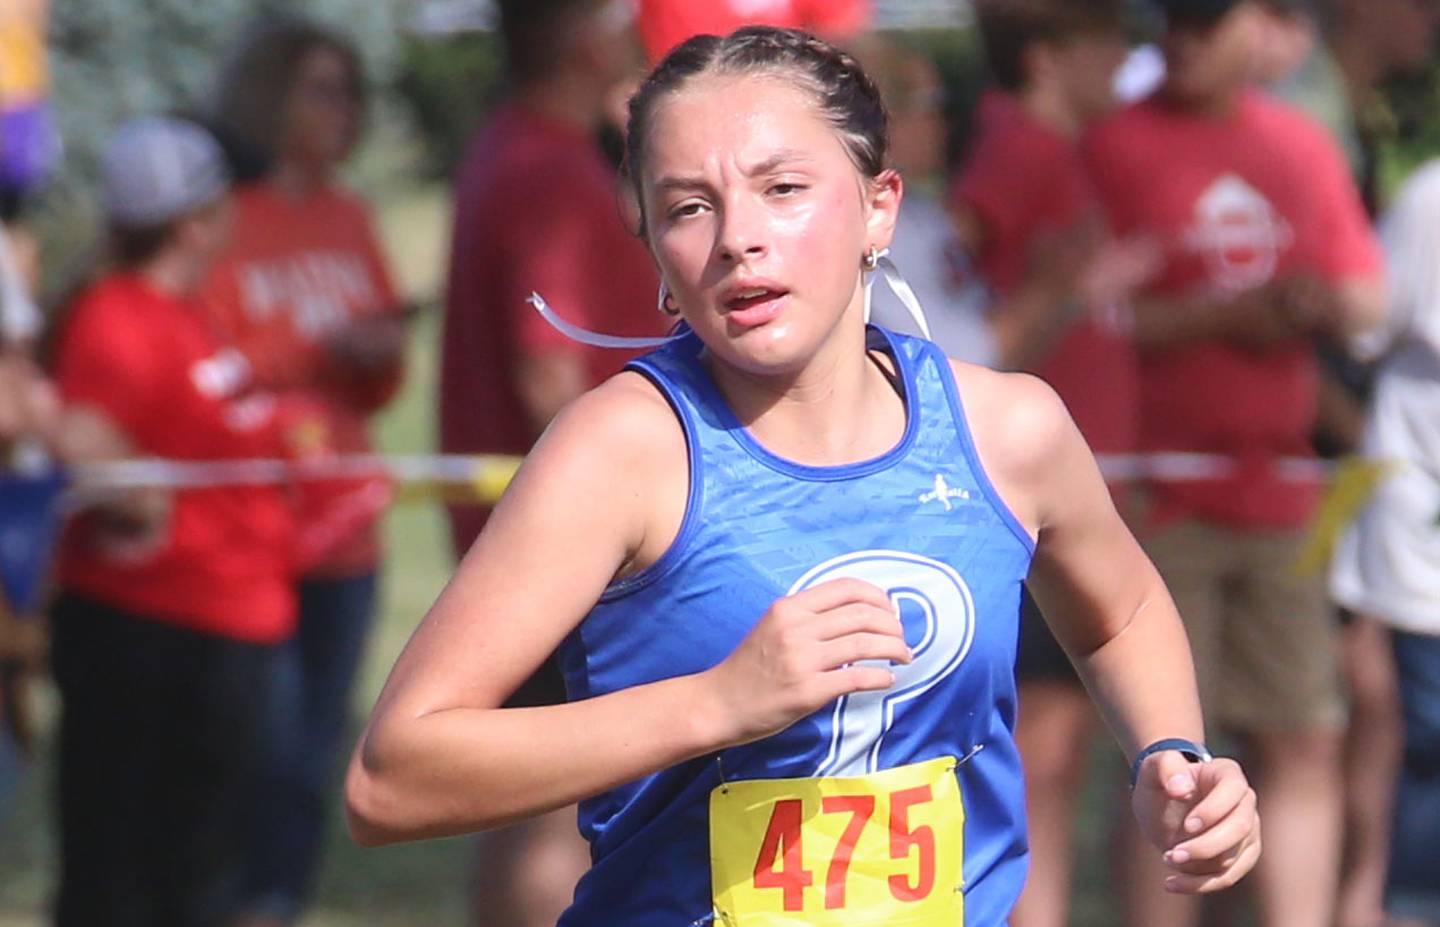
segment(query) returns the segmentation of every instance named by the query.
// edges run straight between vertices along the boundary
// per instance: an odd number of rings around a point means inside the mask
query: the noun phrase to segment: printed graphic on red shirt
[[[1281,255],[1294,245],[1294,236],[1289,223],[1262,193],[1234,173],[1225,173],[1218,177],[1195,202],[1193,223],[1183,234],[1184,245],[1203,257],[1214,289],[1224,293],[1239,293],[1261,286],[1274,278]]]
[[[296,334],[307,341],[316,342],[344,327],[358,311],[373,312],[389,302],[389,294],[382,292],[371,263],[356,252],[325,248],[318,248],[300,253],[245,261],[236,268],[241,307],[250,321],[256,325],[271,323],[283,314],[288,314]]]

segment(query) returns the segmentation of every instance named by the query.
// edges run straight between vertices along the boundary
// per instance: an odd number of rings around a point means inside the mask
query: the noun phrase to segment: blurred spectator
[[[1253,0],[1165,0],[1167,79],[1157,94],[1098,126],[1087,145],[1092,170],[1118,232],[1149,235],[1164,246],[1164,272],[1135,304],[1134,331],[1142,362],[1141,441],[1145,451],[1211,454],[1223,460],[1206,478],[1181,482],[1151,481],[1146,544],[1187,621],[1211,733],[1235,733],[1245,750],[1264,816],[1266,852],[1256,871],[1262,924],[1329,927],[1339,872],[1341,799],[1339,754],[1344,713],[1335,666],[1334,631],[1319,584],[1293,569],[1320,489],[1308,466],[1318,378],[1311,338],[1322,335],[1340,339],[1378,323],[1384,314],[1378,252],[1341,152],[1317,124],[1250,87],[1262,15]],[[1148,889],[1162,879],[1128,875],[1131,924],[1193,924],[1194,903]],[[1132,865],[1160,869],[1161,861],[1134,847]]]
[[[799,29],[820,35],[829,40],[842,43],[858,35],[868,23],[870,17],[869,0],[638,0],[640,34],[650,61],[657,62],[669,51],[692,36],[701,34],[726,35],[743,25],[757,24]]]
[[[592,330],[621,335],[662,334],[666,319],[655,309],[658,280],[645,247],[623,225],[616,177],[596,143],[611,88],[633,75],[641,60],[631,21],[616,12],[624,6],[607,0],[502,0],[499,5],[511,93],[473,140],[458,178],[439,399],[440,439],[446,453],[525,454],[559,408],[622,368],[626,354],[579,345],[552,329],[526,301],[537,290],[567,319]],[[589,861],[572,808],[482,838],[475,905],[476,923],[497,927],[554,924]],[[563,681],[552,661],[516,693],[511,704],[545,704],[565,701]],[[488,510],[456,507],[450,517],[456,554],[462,556],[481,532]]]
[[[1066,0],[985,0],[977,6],[979,30],[996,88],[982,98],[973,148],[952,182],[951,209],[979,268],[999,296],[990,312],[1001,363],[1035,372],[1057,389],[1092,447],[1099,453],[1128,454],[1134,450],[1137,363],[1126,335],[1117,328],[1113,303],[1145,270],[1144,250],[1112,242],[1104,231],[1098,203],[1086,178],[1076,141],[1087,126],[1114,109],[1114,77],[1126,56],[1124,2],[1071,3]],[[1089,698],[1035,605],[1025,596],[1017,664],[1020,710],[1016,735],[1025,769],[1033,873],[1012,917],[1024,927],[1058,927],[1068,922],[1074,813],[1085,769],[1086,746],[1095,721]],[[1098,281],[1119,288],[1107,296],[1097,295]]]
[[[1370,923],[1404,927],[1440,924],[1440,883],[1434,878],[1440,851],[1435,822],[1440,819],[1440,479],[1440,420],[1434,413],[1440,406],[1440,227],[1440,162],[1433,162],[1409,180],[1381,227],[1392,287],[1392,315],[1384,329],[1364,344],[1368,354],[1383,356],[1362,452],[1385,468],[1375,497],[1339,543],[1331,575],[1331,590],[1337,602],[1387,630],[1398,670],[1404,721],[1404,761],[1394,805],[1392,855],[1383,907],[1377,904]],[[1388,650],[1374,657],[1389,663]]]
[[[990,293],[970,267],[969,261],[940,196],[945,160],[946,132],[943,91],[938,70],[928,55],[891,36],[869,36],[856,41],[854,50],[880,89],[888,112],[892,164],[904,176],[904,203],[890,248],[891,256],[908,281],[925,311],[932,338],[950,357],[987,366],[995,361],[994,345],[984,314]],[[872,317],[880,325],[920,334],[888,287],[876,285],[873,290]]]
[[[44,321],[32,295],[38,279],[37,253],[33,239],[23,221],[24,206],[46,180],[55,160],[57,146],[48,106],[48,75],[44,43],[47,32],[49,0],[11,0],[0,6],[0,452],[18,435],[43,430],[43,419],[53,419],[58,408],[29,356]]]
[[[345,39],[304,21],[284,19],[260,23],[237,47],[223,72],[211,117],[230,143],[264,169],[260,178],[237,189],[235,236],[208,280],[206,306],[212,321],[243,351],[264,388],[317,398],[326,411],[325,438],[338,453],[369,451],[368,420],[394,396],[401,379],[406,327],[367,204],[337,182],[337,173],[360,139],[365,109],[365,78],[357,52]],[[267,721],[267,741],[249,819],[255,831],[246,883],[248,923],[285,925],[294,921],[308,899],[318,867],[356,669],[375,609],[379,550],[377,521],[389,499],[389,487],[378,478],[307,484],[300,540],[309,568],[299,584],[300,617],[296,636],[281,648]]]
[[[12,0],[0,6],[0,484],[11,492],[24,493],[35,487],[24,486],[34,475],[11,476],[14,455],[27,456],[33,442],[54,437],[60,420],[58,401],[53,388],[30,357],[43,320],[32,296],[37,275],[36,246],[22,219],[26,201],[44,180],[54,160],[56,146],[48,108],[48,85],[45,43],[49,10],[47,0]],[[0,830],[4,827],[11,795],[26,765],[28,717],[27,682],[43,658],[44,634],[28,603],[11,600],[16,591],[0,583]],[[8,559],[31,547],[34,526],[8,500],[0,509],[0,542]]]
[[[1011,368],[1034,367],[1072,353],[1056,354],[1061,336],[1098,341],[1081,352],[1125,350],[1113,326],[1114,301],[1149,270],[1148,247],[1115,243],[1104,234],[1100,214],[1074,145],[1084,128],[1114,107],[1113,77],[1125,56],[1122,7],[1116,3],[1076,5],[1039,0],[987,0],[979,5],[981,32],[998,88],[982,97],[973,146],[952,182],[949,205],[963,241],[1000,300],[990,313],[1000,365]],[[1097,408],[1094,417],[1071,408],[1083,430],[1127,431],[1125,418]],[[1125,378],[1125,363],[1113,375]],[[1128,439],[1118,434],[1115,440],[1123,447]],[[1055,379],[1067,379],[1057,368]]]
[[[26,456],[32,442],[41,445],[58,437],[61,417],[58,398],[53,387],[29,355],[39,324],[39,313],[30,295],[31,282],[25,278],[11,252],[8,230],[0,223],[0,486],[15,492],[25,492],[22,484],[36,474],[11,475],[15,457]],[[9,582],[0,582],[0,827],[5,823],[10,797],[25,768],[28,743],[27,683],[43,655],[43,633],[27,603],[14,601]],[[8,503],[0,507],[0,557],[14,557],[30,547],[35,526]]]
[[[1434,62],[1436,26],[1440,21],[1440,7],[1431,0],[1315,0],[1324,30],[1324,41],[1294,81],[1301,104],[1305,99],[1301,87],[1319,85],[1332,97],[1344,101],[1336,132],[1349,155],[1371,215],[1377,214],[1380,206],[1380,145],[1389,130],[1390,119],[1381,95],[1382,82],[1394,76],[1428,67]]]
[[[1279,80],[1275,91],[1316,117],[1329,129],[1345,151],[1371,217],[1381,208],[1380,149],[1393,121],[1381,97],[1380,84],[1394,76],[1432,64],[1436,28],[1440,21],[1440,6],[1424,0],[1264,0],[1269,10],[1268,48],[1274,48],[1280,30],[1322,32],[1324,41],[1315,42],[1307,59],[1287,77],[1280,73],[1283,64],[1274,51],[1263,51],[1260,59],[1273,65],[1259,75],[1263,81]],[[1370,384],[1369,368],[1349,358],[1341,348],[1321,342],[1322,378],[1316,440],[1323,455],[1337,456],[1354,450],[1363,427],[1363,410]],[[1362,718],[1356,728],[1362,730],[1366,691],[1357,692]],[[1358,755],[1374,752],[1362,744],[1349,752]],[[1288,20],[1288,28],[1275,25]]]
[[[52,440],[58,433],[61,411],[55,391],[29,356],[39,314],[30,298],[28,282],[22,278],[10,254],[7,231],[0,224],[0,487],[19,494],[33,474],[11,475],[13,457],[23,456],[28,443]],[[17,601],[8,581],[0,583],[0,828],[4,827],[11,796],[23,773],[30,746],[28,734],[27,683],[37,669],[43,653],[43,632],[26,602]],[[30,548],[36,526],[8,500],[0,506],[0,558],[20,557]],[[16,568],[27,571],[29,565],[21,563]],[[5,574],[1,579],[9,580],[9,562]]]
[[[1278,85],[1276,91],[1326,124],[1346,151],[1372,217],[1380,207],[1380,147],[1391,123],[1379,87],[1388,78],[1432,65],[1436,25],[1440,20],[1440,6],[1426,0],[1326,0],[1312,4],[1303,0],[1268,0],[1271,7],[1287,7],[1292,32],[1302,29],[1323,37],[1300,67]],[[1382,906],[1391,816],[1389,812],[1401,751],[1400,717],[1389,638],[1384,625],[1364,616],[1343,612],[1342,665],[1351,709],[1344,754],[1346,843],[1336,922],[1339,927],[1372,927],[1383,920]],[[1356,452],[1360,442],[1373,380],[1372,366],[1350,356],[1343,346],[1324,341],[1318,344],[1322,367],[1315,443],[1323,455],[1334,457]],[[1270,17],[1274,23],[1287,16],[1277,10]],[[1283,77],[1274,71],[1262,78]]]
[[[61,857],[57,925],[222,925],[234,909],[233,886],[242,855],[241,820],[275,646],[294,630],[293,515],[280,488],[257,487],[181,491],[135,491],[111,498],[71,522],[61,554],[60,593],[52,611],[54,673],[62,701],[59,735],[59,832]],[[105,211],[112,228],[114,268],[82,294],[59,334],[56,377],[71,413],[86,420],[70,452],[77,456],[142,455],[201,460],[273,456],[282,449],[274,398],[251,391],[244,357],[216,340],[195,304],[196,294],[231,225],[227,173],[220,149],[204,131],[189,123],[155,118],[128,123],[111,141],[103,159]]]
[[[20,279],[34,281],[37,249],[21,218],[27,201],[45,181],[58,158],[59,147],[48,103],[49,82],[45,43],[48,32],[49,0],[8,0],[0,6],[0,220],[7,234],[5,259]],[[1,308],[8,339],[33,339],[39,330],[40,317],[13,302]]]

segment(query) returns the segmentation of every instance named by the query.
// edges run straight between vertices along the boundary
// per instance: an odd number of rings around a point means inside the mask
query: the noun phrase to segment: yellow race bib
[[[726,783],[711,791],[709,808],[712,884],[716,923],[728,927],[862,927],[869,924],[896,927],[960,927],[963,923],[963,807],[953,758],[945,757],[858,777],[749,780]]]

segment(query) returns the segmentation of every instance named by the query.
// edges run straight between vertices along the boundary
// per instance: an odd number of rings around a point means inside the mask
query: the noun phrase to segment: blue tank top
[[[678,537],[658,562],[613,584],[561,648],[561,661],[571,701],[709,669],[728,657],[776,599],[832,578],[857,575],[891,591],[916,658],[887,692],[849,696],[769,738],[701,757],[605,792],[580,804],[581,830],[591,843],[593,867],[582,880],[560,927],[681,927],[712,922],[707,798],[724,781],[862,774],[946,756],[962,758],[956,770],[964,802],[963,884],[966,927],[1003,926],[1022,887],[1027,863],[1022,775],[1013,735],[1015,704],[1014,662],[1021,586],[1033,553],[1033,541],[998,496],[980,465],[948,361],[932,343],[871,327],[868,343],[895,359],[908,416],[899,445],[878,458],[842,467],[804,466],[772,454],[746,433],[699,362],[703,344],[692,334],[629,364],[664,393],[683,427],[689,453],[689,498]]]

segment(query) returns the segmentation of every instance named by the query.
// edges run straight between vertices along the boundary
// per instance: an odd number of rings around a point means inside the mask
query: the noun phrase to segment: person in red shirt
[[[1090,446],[1099,454],[1130,454],[1135,447],[1138,368],[1127,336],[1117,325],[1115,301],[1145,267],[1144,249],[1109,239],[1099,221],[1100,211],[1076,143],[1081,131],[1114,108],[1113,79],[1126,54],[1124,4],[1111,2],[1076,4],[1061,0],[988,0],[977,5],[978,27],[996,87],[982,98],[972,148],[951,182],[950,209],[982,275],[997,297],[989,315],[1002,366],[1023,368],[1049,381],[1066,403]],[[1016,927],[1061,927],[1068,922],[1075,811],[1086,768],[1081,758],[1097,723],[1090,699],[1028,594],[1023,604],[1017,667],[1020,706],[1016,734],[1027,778],[1027,813],[1033,874],[1011,917]],[[1125,482],[1112,479],[1111,490],[1124,513]]]
[[[1167,0],[1166,80],[1157,93],[1096,128],[1087,142],[1088,160],[1115,227],[1124,234],[1149,235],[1163,248],[1164,270],[1134,305],[1134,332],[1142,357],[1141,443],[1150,452],[1206,455],[1190,480],[1149,482],[1148,548],[1182,608],[1191,640],[1208,719],[1239,736],[1255,770],[1268,850],[1258,869],[1262,924],[1319,927],[1331,924],[1339,864],[1340,780],[1338,760],[1344,715],[1335,663],[1335,633],[1318,580],[1294,569],[1319,494],[1310,439],[1316,409],[1317,371],[1311,337],[1343,339],[1379,322],[1385,311],[1379,252],[1342,156],[1325,131],[1302,114],[1250,87],[1258,12],[1250,1]],[[1190,903],[1145,892],[1140,878],[1130,878],[1132,924],[1192,924],[1196,913]]]
[[[60,866],[55,919],[58,925],[210,925],[226,922],[242,850],[240,817],[277,646],[292,634],[297,613],[293,582],[294,516],[282,488],[228,487],[130,495],[86,510],[69,526],[60,551],[59,594],[52,611],[54,675],[63,701],[59,731]],[[218,339],[194,304],[197,291],[229,228],[228,179],[220,149],[201,128],[174,119],[146,119],[126,125],[109,145],[103,163],[107,214],[113,230],[115,269],[86,290],[72,309],[58,340],[55,375],[69,415],[87,417],[93,433],[107,432],[132,455],[203,460],[276,456],[284,450],[274,397],[253,391],[245,357]]]
[[[616,173],[604,159],[596,139],[610,90],[640,66],[631,23],[604,0],[509,0],[498,5],[512,91],[474,138],[459,172],[439,388],[439,438],[446,453],[525,454],[561,407],[621,369],[631,354],[579,345],[552,329],[526,301],[539,290],[559,314],[584,328],[616,335],[662,335],[670,321],[656,310],[657,276],[646,248],[624,225]],[[485,838],[475,901],[478,922],[499,927],[553,924],[570,900],[570,891],[589,863],[572,808]],[[513,704],[550,704],[566,700],[560,673],[551,661],[513,696]],[[462,556],[478,535],[490,511],[476,507],[454,507],[450,514],[456,554]]]
[[[237,188],[235,235],[206,283],[205,305],[211,321],[244,352],[261,384],[283,394],[307,397],[325,409],[323,435],[311,436],[341,454],[369,451],[368,420],[392,398],[400,384],[405,334],[402,313],[367,205],[335,180],[337,171],[358,143],[362,123],[364,78],[358,54],[345,40],[302,20],[264,21],[242,40],[224,70],[211,117],[235,151],[254,160],[259,176]],[[251,924],[288,924],[300,915],[317,871],[353,681],[376,605],[379,517],[390,499],[389,486],[379,478],[306,484],[299,542],[309,566],[301,580],[298,634],[282,651],[265,764],[251,819],[255,832],[246,883]]]
[[[762,24],[808,31],[832,40],[843,41],[858,35],[868,24],[870,16],[870,0],[639,0],[639,28],[649,59],[656,63],[672,49],[690,37],[703,34],[726,35],[745,24]]]

